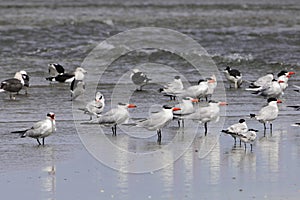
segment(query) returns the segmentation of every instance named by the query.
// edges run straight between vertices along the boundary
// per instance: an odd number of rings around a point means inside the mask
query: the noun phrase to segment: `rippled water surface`
[[[300,158],[299,160],[300,146],[299,127],[289,126],[295,122],[300,122],[299,112],[286,106],[299,104],[300,94],[293,91],[293,85],[300,85],[299,73],[300,69],[300,20],[299,16],[300,6],[298,1],[279,2],[266,0],[257,2],[235,1],[202,1],[190,0],[184,3],[180,1],[74,1],[24,1],[15,0],[0,2],[0,57],[1,81],[13,76],[16,71],[25,70],[30,75],[31,86],[27,97],[23,91],[11,102],[7,93],[0,93],[1,114],[0,119],[0,184],[2,196],[11,199],[207,199],[298,199],[300,193],[299,176]],[[203,127],[189,121],[184,132],[177,128],[177,122],[173,122],[163,130],[162,145],[157,145],[155,133],[128,126],[119,126],[117,137],[112,137],[110,128],[104,127],[102,135],[99,126],[87,126],[81,137],[88,135],[94,146],[106,139],[121,149],[135,153],[162,152],[160,156],[152,157],[153,163],[138,163],[139,165],[162,164],[165,168],[136,174],[119,172],[99,162],[91,156],[81,142],[74,123],[72,107],[79,123],[89,119],[76,108],[84,105],[91,97],[87,96],[78,100],[72,105],[68,84],[49,84],[46,80],[48,63],[57,62],[65,66],[67,71],[73,71],[100,42],[114,35],[138,27],[161,27],[178,31],[194,39],[206,50],[220,71],[227,65],[240,70],[245,80],[243,87],[237,90],[229,88],[222,73],[217,73],[219,92],[212,97],[218,100],[225,100],[230,104],[225,108],[221,108],[221,120],[217,123],[210,123],[208,136],[204,136]],[[96,87],[105,95],[107,106],[104,111],[110,110],[111,102],[123,101],[118,95],[114,96],[113,92],[118,81],[121,89],[119,94],[131,93],[130,100],[139,107],[130,111],[132,118],[139,119],[148,116],[150,110],[155,112],[161,104],[173,104],[168,99],[157,92],[159,85],[171,80],[178,73],[182,75],[185,85],[194,84],[201,78],[209,76],[214,72],[202,65],[203,71],[199,74],[192,65],[173,52],[158,50],[140,49],[124,55],[113,62],[100,79],[88,72],[86,76],[88,88]],[[280,112],[274,124],[274,129],[271,135],[268,129],[265,138],[262,124],[248,118],[249,113],[256,113],[267,101],[244,90],[249,82],[269,72],[276,74],[283,69],[297,72],[289,81],[289,86],[282,97],[283,103],[279,106]],[[34,122],[44,118],[48,111],[56,112],[57,132],[47,138],[45,147],[38,147],[35,139],[23,138],[9,132],[30,127]],[[234,148],[232,138],[219,132],[241,118],[245,118],[249,127],[260,130],[252,152],[239,147]],[[141,92],[134,92],[129,80],[131,67],[138,67],[145,70],[154,81]],[[164,150],[172,140],[176,140],[177,144],[185,144],[191,137],[196,132],[196,137],[180,158],[173,163],[173,153]],[[117,154],[111,149],[103,149],[101,153],[119,166],[133,162],[123,154]],[[124,165],[121,171],[129,171],[133,168]],[[150,36],[145,35],[145,39],[151,40]],[[225,85],[226,96],[222,93]]]

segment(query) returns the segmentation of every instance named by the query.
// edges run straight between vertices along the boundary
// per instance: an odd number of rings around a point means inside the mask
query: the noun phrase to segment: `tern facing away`
[[[99,115],[103,112],[105,105],[105,99],[102,93],[98,91],[95,95],[95,99],[87,103],[86,107],[84,109],[80,109],[84,111],[84,113],[89,115],[90,116],[90,120],[92,120],[92,116],[96,116],[99,117]]]
[[[162,87],[164,88],[160,88],[159,91],[160,92],[164,94],[166,95],[164,96],[169,96],[170,98],[170,100],[175,100],[176,96],[176,93],[177,95],[178,91],[182,91],[184,89],[183,84],[181,80],[180,76],[175,76],[173,81],[168,83],[167,84]]]
[[[142,91],[142,87],[148,84],[149,80],[150,81],[152,80],[148,78],[147,75],[142,72],[138,69],[133,69],[131,74],[130,77],[133,83],[138,86],[137,91]]]
[[[137,122],[137,126],[140,127],[142,127],[148,130],[152,131],[156,130],[158,139],[157,140],[158,144],[161,144],[161,129],[171,122],[173,118],[173,112],[176,111],[180,110],[180,108],[168,106],[169,105],[164,105],[162,110],[160,112],[152,114],[149,118],[142,120]]]
[[[250,114],[251,119],[252,118],[254,118],[258,121],[264,124],[264,130],[266,130],[266,123],[270,123],[270,130],[272,133],[272,121],[276,119],[278,115],[279,110],[277,105],[278,103],[282,103],[282,101],[275,98],[269,98],[267,102],[268,102],[268,105],[262,108],[261,109],[257,115],[255,114]]]
[[[10,133],[19,133],[23,139],[25,137],[30,137],[36,139],[39,145],[41,145],[41,143],[38,139],[42,138],[42,145],[44,145],[45,144],[44,139],[45,141],[45,137],[47,137],[56,131],[55,119],[55,115],[53,112],[49,112],[47,115],[46,119],[37,122],[29,129],[24,130],[20,131],[15,131]]]

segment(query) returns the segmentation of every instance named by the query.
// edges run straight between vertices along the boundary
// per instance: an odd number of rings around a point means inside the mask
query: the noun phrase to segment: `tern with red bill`
[[[282,81],[279,83],[282,90],[283,92],[288,86],[288,81],[290,77],[294,74],[296,73],[291,71],[289,72],[285,70],[281,70],[283,71],[279,72],[277,76],[278,76],[278,81]]]
[[[248,88],[245,90],[252,91],[253,91],[252,94],[256,94],[269,98],[278,98],[283,95],[283,91],[280,85],[281,83],[285,83],[284,82],[283,80],[278,80],[274,79],[269,83],[264,85],[264,86],[257,88]]]
[[[250,114],[251,119],[252,118],[254,118],[258,121],[264,124],[264,130],[266,130],[266,123],[270,123],[270,130],[272,133],[272,121],[276,119],[278,115],[279,111],[277,103],[282,103],[282,101],[280,100],[275,99],[277,98],[270,98],[267,100],[268,104],[268,105],[262,108],[261,109],[258,113],[259,114]]]
[[[152,114],[149,118],[142,120],[137,122],[137,126],[140,127],[142,127],[148,130],[152,131],[156,130],[158,138],[157,142],[159,143],[157,144],[161,144],[161,129],[171,122],[171,121],[173,118],[173,112],[181,110],[181,109],[177,107],[173,107],[166,105],[164,105],[162,110],[160,112]]]
[[[207,123],[210,122],[217,122],[219,121],[220,113],[220,107],[218,106],[223,106],[228,104],[225,102],[218,102],[211,100],[208,102],[208,106],[202,107],[200,107],[193,113],[182,118],[187,119],[191,119],[195,121],[197,121],[201,123],[204,123],[205,133],[205,137],[207,134]]]
[[[270,73],[266,75],[258,78],[257,80],[251,83],[250,84],[249,88],[258,88],[262,87],[267,84],[271,83],[274,78],[274,74],[272,73]]]
[[[24,130],[20,131],[15,131],[10,133],[19,133],[23,139],[25,137],[30,137],[36,139],[39,145],[41,145],[41,143],[39,140],[41,137],[42,141],[42,145],[44,145],[45,144],[44,139],[45,141],[45,137],[47,137],[56,131],[55,119],[55,115],[53,112],[49,112],[47,115],[46,119],[37,122],[29,129]]]
[[[183,116],[191,114],[195,111],[193,103],[200,102],[198,101],[200,100],[189,97],[184,97],[186,98],[183,98],[181,103],[174,106],[180,108],[180,110],[176,111],[173,112],[174,118],[178,120],[178,124],[180,128],[180,120],[182,121],[182,125],[184,128],[184,119],[181,117]]]
[[[129,117],[129,113],[128,108],[134,108],[137,106],[133,104],[129,104],[119,103],[116,108],[112,108],[111,110],[107,112],[102,115],[100,115],[97,121],[89,121],[81,124],[99,124],[105,126],[112,127],[113,136],[116,136],[117,129],[117,125],[120,125],[124,123],[128,123]]]

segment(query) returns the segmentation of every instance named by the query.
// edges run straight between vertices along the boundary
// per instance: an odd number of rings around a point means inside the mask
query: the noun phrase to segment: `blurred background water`
[[[11,199],[23,198],[30,199],[164,199],[297,199],[300,189],[298,177],[300,144],[299,129],[291,127],[290,124],[299,121],[299,113],[285,106],[299,104],[299,94],[293,91],[292,84],[299,85],[300,29],[300,2],[295,0],[283,1],[219,1],[189,0],[184,2],[175,0],[167,1],[95,1],[34,1],[0,1],[0,70],[0,81],[12,77],[16,71],[25,69],[32,79],[28,97],[22,94],[18,95],[16,101],[10,101],[8,95],[0,93],[1,112],[0,119],[0,182],[2,195]],[[73,71],[100,42],[120,32],[139,27],[161,27],[176,30],[194,39],[206,49],[220,70],[229,65],[241,71],[245,80],[251,81],[269,72],[277,73],[283,69],[292,70],[296,72],[289,82],[290,87],[285,92],[278,119],[274,122],[274,133],[264,138],[261,131],[252,154],[242,148],[232,148],[232,137],[221,136],[210,154],[203,159],[198,150],[214,144],[216,138],[204,137],[202,126],[192,145],[181,158],[174,163],[161,170],[143,174],[131,174],[115,171],[93,159],[83,146],[80,141],[73,122],[72,107],[68,85],[64,84],[51,85],[45,80],[48,64],[54,62],[62,64],[69,71]],[[174,66],[183,71],[189,67],[183,60],[169,53],[158,51],[152,52],[134,52],[115,62],[111,67],[117,78],[113,76],[102,80],[98,87],[107,97],[112,92],[115,80],[133,66],[149,62]],[[227,105],[226,117],[222,116],[226,127],[253,112],[257,112],[266,101],[261,97],[253,96],[242,88],[237,90],[229,89],[225,81]],[[36,121],[42,119],[50,109],[57,114],[57,133],[47,138],[45,147],[38,147],[33,139],[21,139],[9,132],[29,127]],[[148,108],[159,98],[159,103],[168,100],[155,92],[156,86],[151,84],[143,95],[147,97],[138,102]],[[116,143],[132,151],[135,139],[127,139],[122,133],[116,138],[110,137],[110,129],[105,129],[107,136]],[[139,142],[140,146],[145,145],[145,151],[157,148],[155,136]],[[173,138],[176,122],[164,131],[163,139],[165,144]],[[186,70],[184,74],[193,85],[200,78],[191,70]],[[222,129],[221,125],[210,124],[210,132],[217,133]],[[247,119],[249,126],[262,130],[262,125],[254,121]],[[140,118],[144,113],[137,109],[133,113]]]

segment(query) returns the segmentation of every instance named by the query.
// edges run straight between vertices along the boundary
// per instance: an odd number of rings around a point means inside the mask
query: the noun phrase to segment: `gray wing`
[[[146,83],[151,79],[148,79],[146,75],[141,72],[136,72],[138,73],[134,73],[132,77],[131,76],[133,83],[138,85],[141,84]]]

